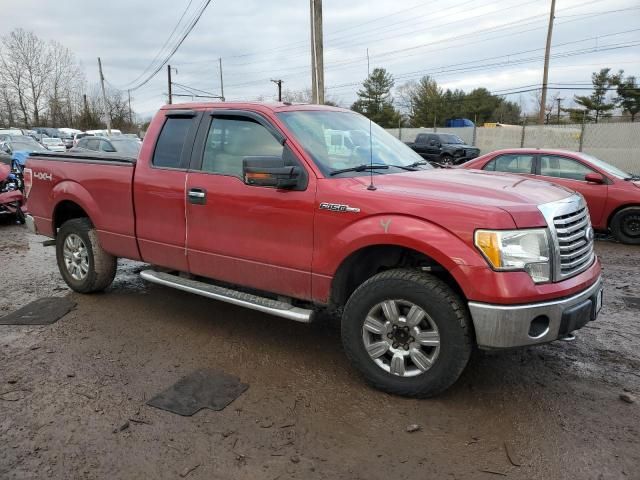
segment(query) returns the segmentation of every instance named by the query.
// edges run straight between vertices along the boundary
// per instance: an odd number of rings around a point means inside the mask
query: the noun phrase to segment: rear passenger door
[[[218,111],[203,119],[187,180],[187,243],[190,272],[231,283],[297,298],[311,298],[311,268],[313,245],[313,227],[315,192],[315,179],[289,146],[281,143],[277,129],[265,118],[256,113],[240,111],[229,113]],[[243,178],[243,158],[255,156],[283,157],[287,165],[300,165],[307,177],[307,184],[299,190],[287,190],[246,184]]]
[[[538,156],[538,162],[537,173],[541,179],[565,186],[571,190],[576,191],[582,194],[587,202],[590,213],[592,224],[599,225],[603,215],[608,194],[608,183],[598,184],[585,181],[585,175],[592,173],[599,173],[577,160],[559,155],[552,155],[542,154]]]
[[[148,135],[157,135],[157,140],[152,152],[141,152],[140,159],[149,155],[150,161],[141,161],[136,165],[134,188],[134,204],[136,212],[136,234],[141,255],[144,261],[182,271],[189,271],[186,252],[186,204],[185,183],[195,136],[201,115],[192,111],[168,111],[159,133],[149,132]]]

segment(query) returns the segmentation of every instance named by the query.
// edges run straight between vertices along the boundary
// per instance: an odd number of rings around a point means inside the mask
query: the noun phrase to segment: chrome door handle
[[[187,193],[188,201],[193,204],[206,204],[206,190],[201,188],[192,188]]]

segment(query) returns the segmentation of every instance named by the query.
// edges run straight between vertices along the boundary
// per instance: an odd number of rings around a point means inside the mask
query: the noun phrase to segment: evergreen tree
[[[617,74],[610,74],[611,68],[604,68],[597,72],[592,73],[592,79],[593,91],[591,95],[587,96],[574,96],[574,102],[584,108],[571,109],[567,109],[572,120],[577,121],[583,121],[583,115],[585,120],[597,123],[601,118],[607,118],[612,116],[612,112],[616,107],[616,100],[608,100],[608,91],[614,86],[620,82],[622,71]]]
[[[392,75],[383,68],[375,68],[373,71],[363,83],[363,87],[357,92],[358,98],[351,107],[351,109],[366,116],[376,123],[383,127],[388,128],[397,126],[400,119],[400,115],[393,105],[393,100],[390,93],[394,85],[394,80]]]
[[[638,85],[634,76],[630,76],[625,79],[620,78],[620,80],[617,86],[618,101],[623,111],[629,114],[633,123],[635,121],[635,117],[640,111],[640,88]]]

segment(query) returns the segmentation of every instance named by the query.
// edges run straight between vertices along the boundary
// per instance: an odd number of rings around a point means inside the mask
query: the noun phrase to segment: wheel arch
[[[76,182],[68,181],[57,184],[52,192],[55,206],[53,210],[52,219],[52,231],[55,237],[58,230],[64,222],[76,218],[86,218],[93,223],[98,212],[98,208],[90,193],[82,186]]]
[[[611,223],[616,214],[620,212],[621,210],[632,207],[639,208],[640,208],[640,203],[628,203],[617,207],[610,213],[607,219],[607,228],[610,229],[611,227]]]

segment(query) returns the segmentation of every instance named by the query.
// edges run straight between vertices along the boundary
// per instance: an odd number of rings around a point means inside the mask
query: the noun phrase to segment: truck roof
[[[330,111],[353,112],[348,109],[326,105],[292,103],[284,102],[192,102],[188,103],[172,104],[161,107],[161,110],[185,110],[232,109],[251,109],[266,110],[275,112],[290,111],[310,111],[315,110]]]

